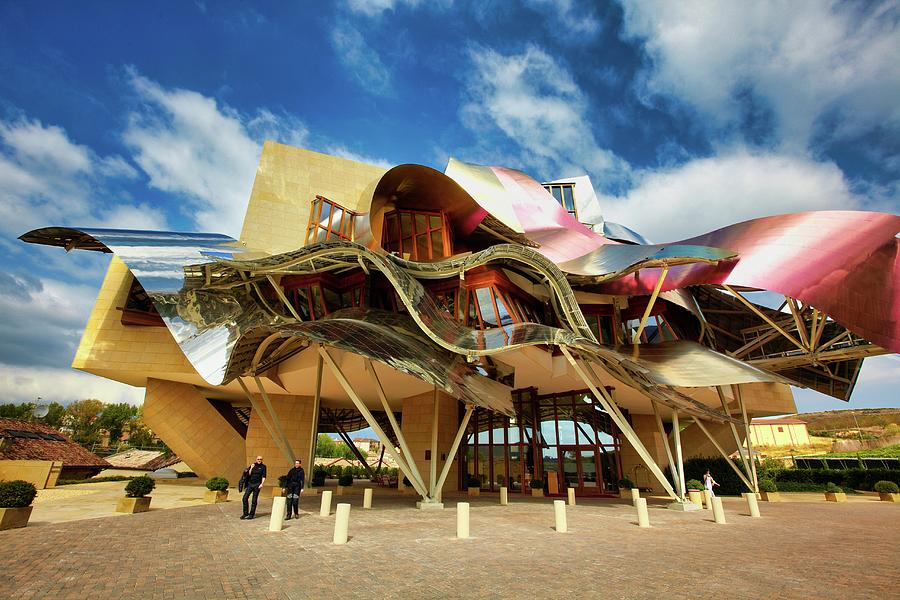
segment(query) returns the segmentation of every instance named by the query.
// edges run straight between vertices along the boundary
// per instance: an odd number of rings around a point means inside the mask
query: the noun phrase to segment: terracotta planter
[[[26,507],[6,508],[0,508],[0,530],[26,527],[33,508],[31,505]]]
[[[282,488],[276,486],[276,487],[271,488],[271,497],[273,498],[277,497],[281,497],[285,494],[284,493]]]
[[[116,507],[116,512],[133,513],[148,512],[152,498],[152,497],[147,496],[136,498],[124,497],[119,500]]]
[[[880,492],[879,495],[881,501],[894,502],[900,502],[900,493],[888,493]]]
[[[760,491],[761,501],[774,502],[779,502],[781,501],[779,492],[770,492]]]
[[[468,487],[467,490],[468,496],[480,496],[480,487]]]
[[[842,492],[825,492],[825,497],[828,502],[846,502],[846,494]]]
[[[227,502],[228,496],[228,490],[221,491],[211,490],[207,490],[204,494],[204,501],[208,503],[214,503]]]
[[[539,488],[535,489],[533,488],[531,491],[533,497],[543,497],[544,495],[543,489]]]
[[[703,493],[699,490],[688,490],[688,495],[689,501],[703,508]]]
[[[619,498],[624,499],[630,499],[632,498],[631,493],[631,489],[629,488],[620,488],[618,494],[619,492]]]
[[[336,496],[348,495],[352,494],[352,486],[344,486],[338,485],[336,489]]]

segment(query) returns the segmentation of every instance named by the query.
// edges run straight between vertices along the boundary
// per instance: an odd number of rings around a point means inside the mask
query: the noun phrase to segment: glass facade
[[[514,391],[516,417],[511,418],[480,408],[474,411],[458,456],[460,464],[460,489],[467,487],[471,478],[479,480],[482,489],[496,491],[505,485],[511,493],[530,494],[531,480],[540,479],[545,490],[565,494],[567,488],[574,488],[577,495],[599,495],[616,493],[621,471],[619,438],[618,431],[609,416],[586,390],[539,396],[532,388]]]

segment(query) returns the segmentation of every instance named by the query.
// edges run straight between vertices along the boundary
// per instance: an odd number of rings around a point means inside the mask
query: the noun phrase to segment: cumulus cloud
[[[602,199],[603,213],[608,220],[626,225],[656,242],[677,241],[737,222],[758,217],[798,211],[859,208],[859,200],[851,191],[842,171],[832,163],[821,163],[799,156],[772,154],[758,154],[745,150],[734,150],[724,155],[694,160],[670,169],[641,173],[636,179],[636,185],[626,195],[616,198],[606,197]]]
[[[130,68],[129,81],[139,100],[140,107],[130,114],[122,139],[134,151],[134,160],[147,175],[151,186],[187,200],[184,212],[203,230],[237,236],[240,230],[263,142],[266,138],[296,144],[305,143],[309,132],[300,120],[289,115],[277,115],[265,108],[252,115],[242,115],[237,111],[195,91],[180,89],[167,89]]]
[[[601,31],[601,24],[593,12],[590,4],[583,6],[576,6],[575,0],[527,0],[526,4],[538,10],[545,11],[551,20],[561,25],[566,33],[563,37],[563,41],[581,41],[592,38]]]
[[[166,228],[166,218],[160,209],[145,205],[135,206],[120,198],[128,196],[118,191],[119,185],[135,178],[138,172],[121,156],[100,156],[88,147],[74,142],[62,128],[21,117],[6,121],[0,120],[0,232],[9,237],[14,237],[32,228],[49,225],[101,226],[118,212],[140,209],[145,211],[145,228],[150,225]]]
[[[331,43],[340,61],[347,68],[347,73],[351,75],[363,89],[374,94],[386,96],[392,94],[391,73],[381,60],[377,52],[367,44],[362,34],[355,28],[347,22],[339,22],[332,32],[331,37]]]
[[[770,121],[768,133],[780,147],[795,151],[807,148],[812,140],[851,136],[876,127],[887,127],[896,133],[900,120],[900,61],[886,58],[900,55],[900,10],[896,3],[782,2],[772,1],[718,3],[713,11],[706,3],[624,0],[624,36],[642,41],[649,61],[638,89],[651,104],[657,96],[676,100],[696,109],[715,130],[737,133],[751,116],[758,122]]]
[[[141,405],[144,395],[144,389],[134,387],[114,381],[71,369],[63,368],[18,366],[0,363],[0,394],[5,402],[11,403],[34,402],[39,395],[44,401],[66,404],[77,400],[89,398],[99,399],[107,403],[117,403],[126,402],[133,405]]]
[[[587,99],[566,67],[540,48],[531,45],[522,53],[507,56],[487,48],[473,48],[470,52],[473,69],[467,87],[468,100],[460,110],[466,125],[481,137],[499,131],[518,145],[521,156],[519,162],[536,169],[550,178],[587,174],[606,181],[623,180],[629,175],[629,166],[608,149],[599,146],[591,129]]]

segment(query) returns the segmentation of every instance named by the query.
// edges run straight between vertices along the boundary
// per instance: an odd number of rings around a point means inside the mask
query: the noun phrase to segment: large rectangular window
[[[578,216],[574,193],[574,184],[569,183],[565,184],[548,184],[543,187],[564,207],[566,211],[570,214],[577,220]]]
[[[356,213],[348,210],[336,203],[321,196],[317,196],[312,203],[305,245],[336,240],[352,240],[355,225]]]
[[[389,252],[395,252],[410,260],[422,262],[439,260],[452,255],[452,245],[445,217],[442,212],[420,212],[405,210],[395,210],[385,214],[382,235],[382,247]]]

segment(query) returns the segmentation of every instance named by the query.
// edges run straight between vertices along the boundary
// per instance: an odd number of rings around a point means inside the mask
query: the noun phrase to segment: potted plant
[[[467,492],[469,496],[479,496],[481,487],[481,481],[478,477],[470,475],[467,479]]]
[[[703,508],[703,485],[699,480],[693,479],[686,480],[686,485],[689,501]]]
[[[900,487],[895,482],[882,480],[877,482],[874,486],[874,490],[878,492],[881,501],[896,502],[900,502]]]
[[[636,487],[630,479],[626,478],[622,478],[617,482],[619,490],[619,498],[631,498],[631,489]]]
[[[838,486],[832,482],[828,482],[826,486],[825,496],[827,501],[832,502],[846,502],[846,495],[842,489],[842,488]]]
[[[284,489],[287,484],[287,475],[282,475],[278,477],[278,485],[272,488],[271,497],[280,497],[284,495]]]
[[[311,481],[311,487],[321,487],[325,485],[326,473],[325,469],[319,466],[316,466],[313,471],[313,475]]]
[[[204,495],[204,500],[208,503],[226,502],[228,498],[228,490],[229,482],[226,478],[219,476],[214,476],[206,481],[207,490]]]
[[[126,496],[118,501],[116,512],[133,513],[145,512],[149,510],[150,503],[152,499],[148,494],[155,488],[156,483],[151,477],[144,475],[135,478],[129,481],[125,488]]]
[[[780,498],[775,481],[769,478],[764,478],[758,480],[758,486],[760,491],[761,499],[768,502],[779,502]]]
[[[531,492],[533,497],[544,497],[543,485],[543,481],[539,479],[532,479],[530,482]]]
[[[21,480],[12,481],[0,481],[0,530],[25,527],[29,519],[33,508],[31,504],[38,492],[32,483]]]
[[[353,484],[353,475],[349,473],[344,473],[339,479],[337,488],[336,495],[341,495],[350,494],[350,488]]]

